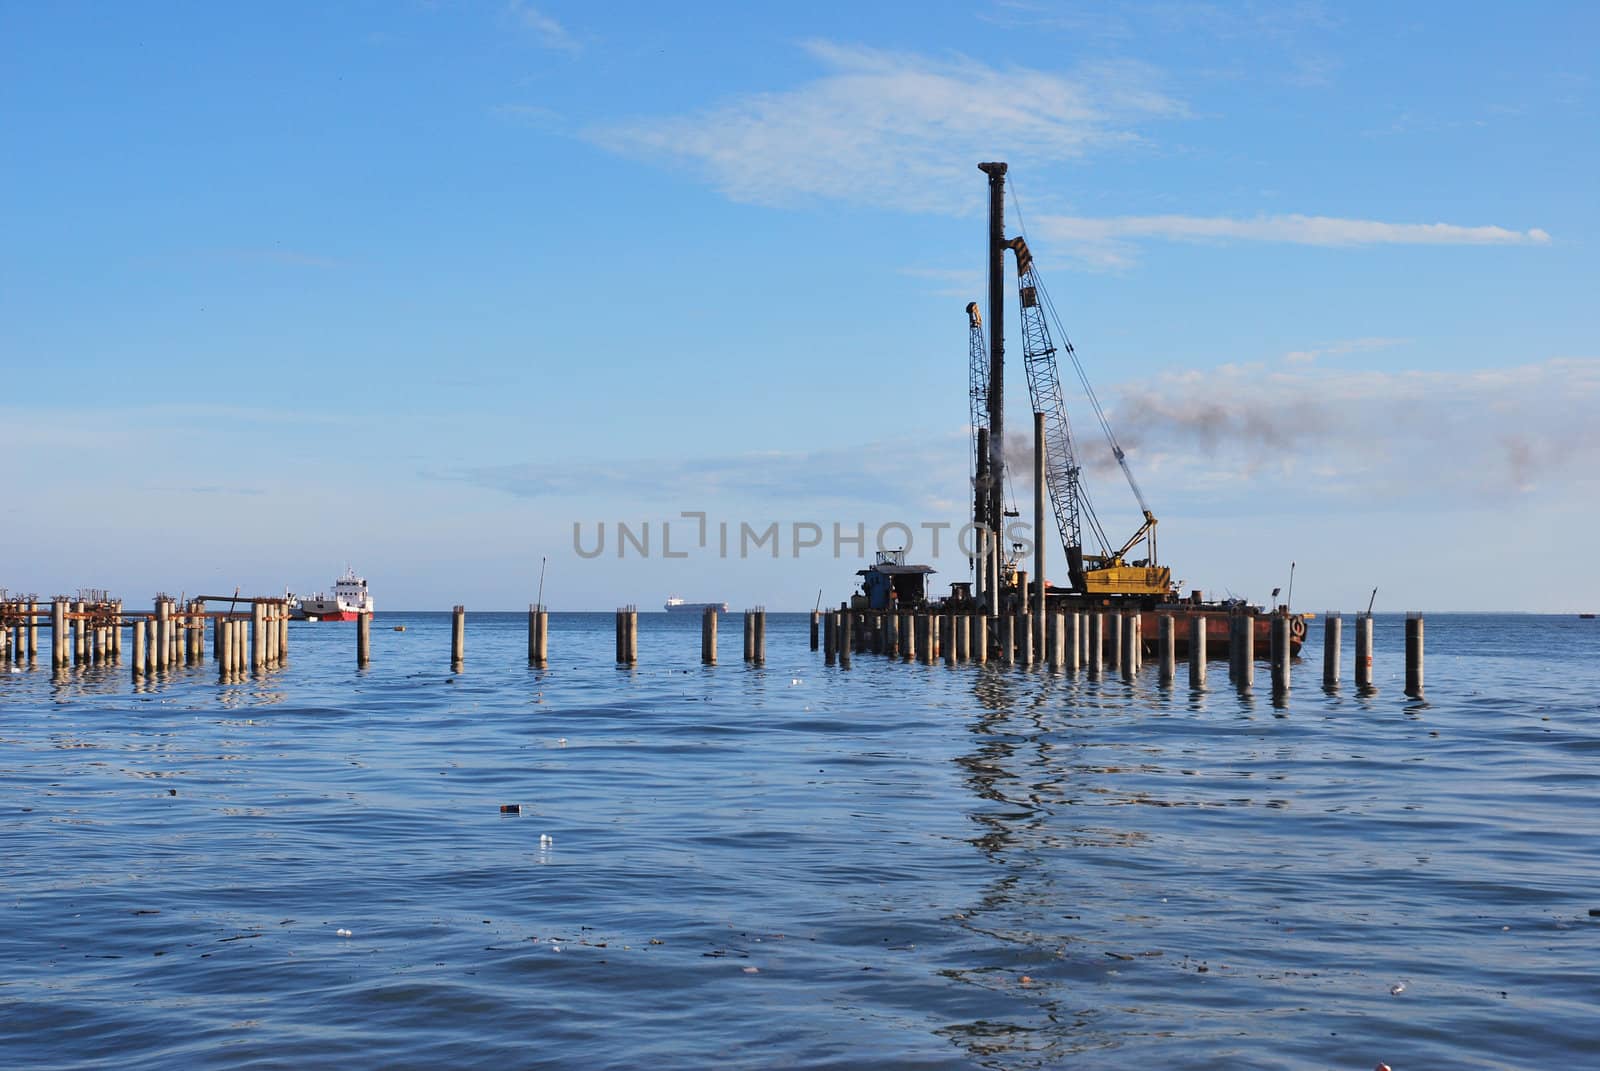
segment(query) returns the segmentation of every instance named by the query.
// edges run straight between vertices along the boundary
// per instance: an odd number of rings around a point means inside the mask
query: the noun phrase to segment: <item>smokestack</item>
[[[1000,556],[1003,552],[1003,539],[998,537],[1004,526],[1003,494],[1004,476],[1004,327],[1004,252],[1007,247],[1004,235],[1004,185],[1007,164],[1003,162],[987,162],[977,165],[988,176],[989,194],[988,284],[989,350],[990,370],[988,396],[991,492],[990,497],[990,517],[997,534],[994,549],[990,613],[999,613],[999,590]]]

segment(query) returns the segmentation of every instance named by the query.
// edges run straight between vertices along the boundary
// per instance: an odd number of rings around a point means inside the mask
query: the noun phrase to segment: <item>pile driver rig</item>
[[[1054,342],[1049,321],[1060,327],[1024,235],[1005,238],[1004,205],[1005,162],[979,163],[989,180],[989,344],[985,353],[982,334],[983,321],[976,302],[968,303],[972,417],[976,440],[974,521],[1000,532],[1005,516],[1000,494],[1003,470],[1004,370],[1004,253],[1014,254],[1026,377],[1033,411],[1044,414],[1046,484],[1068,570],[1069,590],[1074,595],[1137,600],[1142,603],[1166,601],[1175,596],[1169,568],[1159,565],[1155,537],[1157,520],[1146,501],[1076,353],[1062,331],[1060,351]],[[1137,501],[1143,518],[1131,537],[1117,545],[1107,537],[1087,493],[1067,411],[1057,357],[1059,351],[1067,355],[1113,454]],[[980,560],[980,590],[999,592],[1006,561],[998,540]],[[1085,553],[1085,528],[1097,551]],[[1134,561],[1129,557],[1142,542],[1146,553]],[[1034,532],[1034,539],[1046,539],[1045,532]]]

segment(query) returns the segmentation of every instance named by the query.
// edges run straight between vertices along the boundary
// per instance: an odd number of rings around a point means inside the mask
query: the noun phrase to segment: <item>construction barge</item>
[[[988,328],[977,301],[967,303],[970,423],[972,438],[972,526],[978,538],[971,580],[952,584],[949,596],[934,600],[927,589],[932,567],[905,563],[903,552],[885,552],[866,570],[848,609],[872,611],[921,610],[994,619],[1028,617],[1043,648],[1046,622],[1059,614],[1115,615],[1118,620],[1132,619],[1140,648],[1153,652],[1163,618],[1172,618],[1178,656],[1188,657],[1193,628],[1203,628],[1205,657],[1232,658],[1237,643],[1268,659],[1276,634],[1296,657],[1306,637],[1306,622],[1283,604],[1269,610],[1237,599],[1207,600],[1199,590],[1182,595],[1157,555],[1156,519],[1045,291],[1025,235],[1005,236],[1005,162],[979,163],[988,180]],[[1034,431],[1033,522],[1027,538],[1013,538],[1019,511],[1006,506],[1005,411],[1005,253],[1013,254],[1024,363]],[[1131,536],[1121,541],[1109,538],[1088,496],[1062,388],[1058,352],[1070,358],[1088,404],[1137,503],[1141,518]],[[1046,547],[1056,543],[1066,584],[1048,583]],[[1028,550],[1033,552],[1032,579],[1027,568]],[[991,644],[1005,630],[989,629]]]

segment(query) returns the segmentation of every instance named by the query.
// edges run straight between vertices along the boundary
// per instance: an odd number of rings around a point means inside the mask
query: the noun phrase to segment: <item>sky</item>
[[[879,538],[938,568],[937,585],[968,576],[953,534],[969,510],[968,300],[985,301],[985,159],[1010,163],[1008,234],[1025,234],[1054,307],[1155,514],[1161,559],[1188,588],[1260,601],[1293,578],[1296,609],[1400,609],[1568,611],[1600,609],[1600,339],[1597,335],[1600,9],[1591,4],[1050,3],[1043,1],[787,5],[516,2],[29,4],[0,0],[0,444],[5,458],[0,588],[45,594],[102,586],[139,605],[156,592],[311,592],[354,565],[383,609],[519,609],[540,597],[555,609],[655,608],[669,596],[798,610],[844,598]],[[1081,395],[1068,391],[1078,453],[1096,512],[1114,539],[1134,531],[1140,514]],[[1031,513],[1029,403],[1008,273],[1008,449],[1024,514]]]

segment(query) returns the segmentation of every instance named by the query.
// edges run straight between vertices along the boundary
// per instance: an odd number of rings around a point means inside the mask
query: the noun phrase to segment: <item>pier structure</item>
[[[1291,681],[1291,651],[1290,616],[1285,607],[1274,614],[1271,621],[1270,644],[1271,684],[1273,702],[1278,705],[1285,703],[1289,694]]]
[[[1247,693],[1253,689],[1255,666],[1254,644],[1256,636],[1255,615],[1253,611],[1246,610],[1234,616],[1238,639],[1236,660],[1235,683],[1239,690]]]
[[[1330,611],[1325,614],[1323,625],[1323,688],[1331,692],[1339,688],[1339,677],[1342,631],[1342,617],[1338,612]]]
[[[638,640],[637,631],[638,613],[636,605],[628,604],[617,609],[615,614],[616,662],[619,666],[631,666],[638,663]],[[708,607],[704,613],[711,614],[715,612]]]
[[[707,606],[702,613],[701,646],[701,660],[704,665],[715,665],[717,661],[718,621],[718,612],[715,607]],[[841,656],[847,662],[848,658],[844,656],[845,647],[841,645]]]
[[[1189,682],[1191,689],[1197,690],[1205,688],[1207,670],[1207,640],[1206,619],[1202,614],[1189,617],[1189,646],[1188,650]]]
[[[1373,619],[1370,611],[1358,616],[1356,620],[1355,636],[1354,677],[1358,693],[1369,695],[1375,692],[1372,669],[1373,629]]]
[[[744,661],[756,665],[764,664],[766,659],[765,631],[766,619],[766,612],[763,606],[744,611],[743,619],[744,639]],[[875,634],[881,638],[881,631]]]
[[[284,665],[288,654],[288,600],[283,597],[198,596],[180,599],[158,592],[149,611],[134,611],[103,589],[80,589],[76,596],[56,595],[45,603],[37,594],[11,595],[0,589],[0,663],[24,667],[35,665],[39,659],[41,625],[49,628],[50,666],[55,669],[123,663],[125,629],[132,676],[136,679],[206,662],[206,628],[214,622],[218,628],[212,655],[221,663],[224,634],[243,614],[249,614],[248,667],[257,671]],[[228,600],[229,610],[208,610],[208,604]],[[222,664],[223,672],[233,672],[233,666]]]
[[[1421,613],[1408,613],[1405,623],[1405,695],[1415,699],[1422,699],[1424,690],[1424,621]]]
[[[528,629],[528,655],[530,666],[543,667],[548,664],[548,639],[549,611],[541,605],[536,603],[529,606]]]
[[[1130,682],[1140,679],[1147,650],[1157,658],[1156,680],[1165,689],[1174,683],[1182,622],[1187,631],[1190,688],[1205,688],[1211,614],[1155,612],[1156,638],[1146,647],[1143,612],[1122,613],[1105,607],[1047,609],[1040,619],[1033,600],[1011,603],[1004,614],[990,615],[976,600],[964,597],[934,610],[842,608],[810,615],[826,663],[850,669],[854,653],[870,653],[894,661],[1036,668],[1100,678],[1109,671]],[[0,588],[0,664],[28,668],[38,659],[41,625],[50,628],[50,663],[56,670],[122,662],[127,628],[132,677],[139,681],[205,662],[205,630],[212,628],[211,654],[222,679],[281,668],[288,660],[290,608],[288,598],[203,595],[182,599],[158,592],[147,611],[133,611],[101,589],[81,589],[76,597],[10,593]],[[1230,677],[1241,693],[1253,690],[1257,621],[1265,617],[1274,704],[1286,704],[1294,659],[1291,626],[1298,623],[1286,605],[1265,616],[1243,606],[1216,623],[1216,637],[1226,643]],[[1405,618],[1404,693],[1417,701],[1424,695],[1424,617],[1412,612]],[[1356,615],[1353,664],[1356,689],[1365,698],[1376,694],[1372,663],[1374,620],[1370,610]],[[1323,618],[1323,685],[1331,692],[1339,687],[1343,616],[1331,611]],[[754,666],[765,664],[767,611],[758,605],[743,613],[743,661]],[[639,612],[631,604],[617,610],[617,661],[621,666],[637,664]],[[548,662],[549,611],[531,603],[528,612],[528,664],[543,668]],[[710,606],[702,613],[702,663],[716,666],[719,612]],[[465,658],[465,608],[457,604],[451,618],[451,666],[459,671]],[[356,618],[356,663],[363,668],[371,662],[371,613]]]
[[[1158,632],[1159,636],[1159,662],[1158,681],[1163,688],[1171,688],[1175,678],[1176,652],[1176,625],[1174,616],[1168,612],[1159,616]]]
[[[280,668],[288,662],[290,605],[287,597],[242,597],[236,593],[229,596],[200,595],[180,608],[170,597],[160,593],[145,626],[150,654],[146,673],[155,673],[180,664],[197,665],[204,661],[206,625],[212,626],[212,656],[221,679]]]

